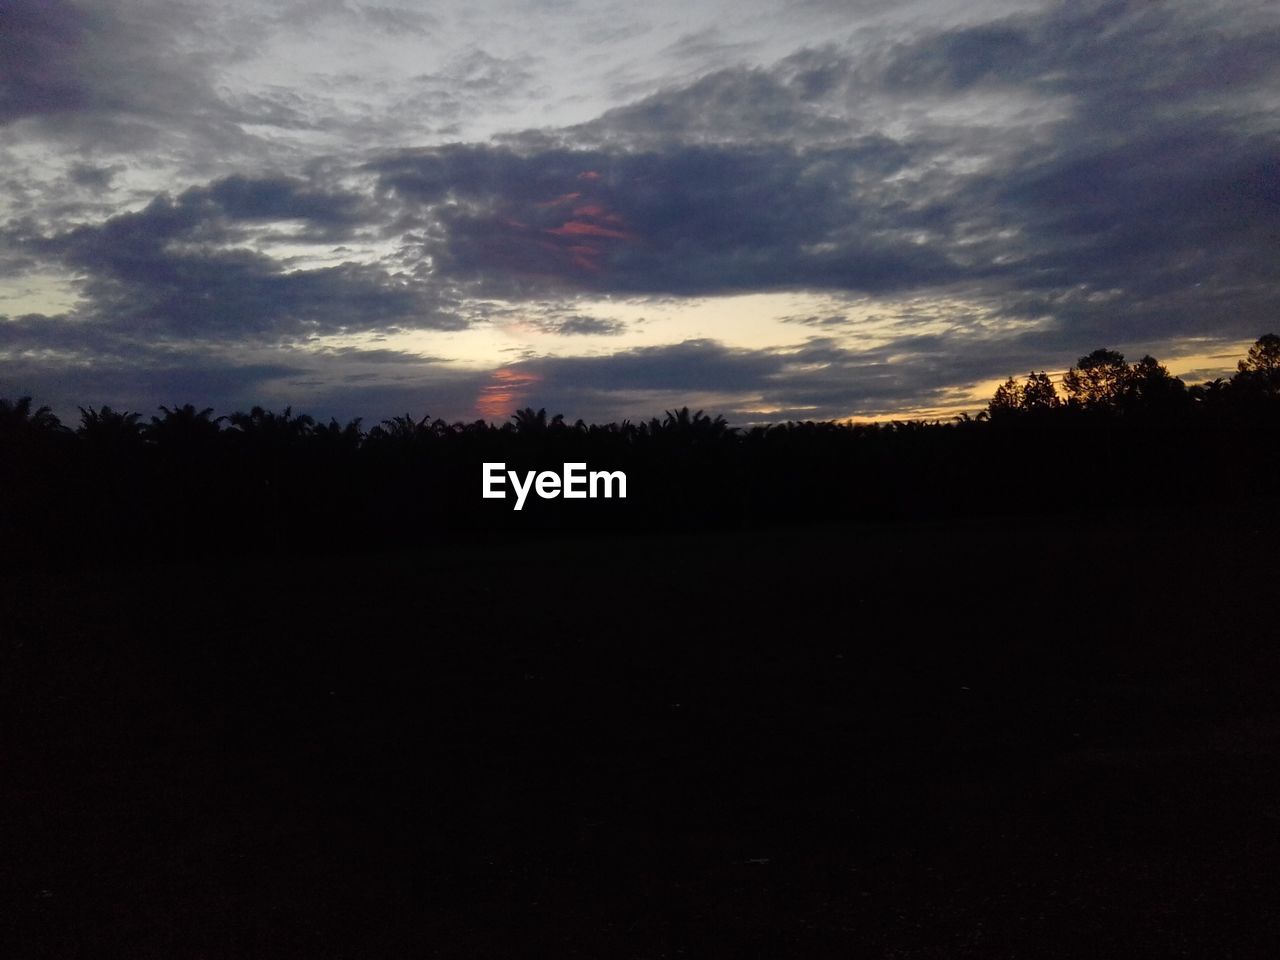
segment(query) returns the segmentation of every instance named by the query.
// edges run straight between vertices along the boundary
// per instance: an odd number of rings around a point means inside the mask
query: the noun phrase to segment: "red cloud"
[[[543,230],[546,233],[559,236],[591,236],[621,239],[631,239],[632,235],[628,233],[579,220],[573,220],[565,223],[560,227]]]
[[[571,192],[559,196],[551,200],[538,203],[536,206],[545,208],[557,206],[575,200],[580,199],[582,195],[580,192]]]
[[[603,205],[592,203],[576,206],[572,212],[574,217],[586,217],[620,224],[623,220],[619,214],[609,212]]]

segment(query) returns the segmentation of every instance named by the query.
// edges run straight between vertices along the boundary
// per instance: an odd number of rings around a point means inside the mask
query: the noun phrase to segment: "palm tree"
[[[532,408],[527,407],[516,412],[512,417],[510,426],[519,434],[537,434],[544,433],[549,430],[558,430],[567,429],[564,414],[557,414],[548,421],[546,409],[542,408],[535,412]]]
[[[369,432],[368,438],[376,442],[391,442],[403,445],[411,445],[428,439],[438,434],[435,424],[443,424],[443,420],[431,421],[429,415],[424,415],[419,421],[407,414],[383,420]]]
[[[153,416],[146,430],[147,439],[161,448],[189,451],[208,446],[217,439],[221,431],[219,424],[226,418],[221,416],[214,418],[212,408],[197,409],[191,404],[171,408],[160,406],[163,417]]]
[[[79,407],[82,422],[75,432],[82,441],[101,449],[129,449],[137,446],[142,442],[143,432],[140,413],[125,411],[121,412],[113,410],[108,404],[97,409],[90,407]]]
[[[59,433],[65,430],[60,421],[48,406],[42,406],[32,412],[32,397],[24,396],[15,401],[0,398],[0,431],[7,434],[30,433]]]
[[[710,417],[700,410],[691,415],[688,407],[685,406],[674,412],[666,410],[665,417],[661,424],[661,429],[666,432],[672,432],[678,435],[687,435],[702,438],[718,439],[734,433],[723,416]]]
[[[345,426],[339,424],[335,417],[327,425],[315,425],[310,434],[313,442],[323,449],[335,452],[343,451],[352,452],[360,448],[365,438],[364,432],[361,428],[362,418],[356,418],[349,421]]]
[[[236,412],[228,418],[237,431],[256,445],[282,447],[291,446],[310,435],[314,427],[314,420],[308,414],[292,415],[291,406],[287,406],[280,415],[255,405],[249,413]]]

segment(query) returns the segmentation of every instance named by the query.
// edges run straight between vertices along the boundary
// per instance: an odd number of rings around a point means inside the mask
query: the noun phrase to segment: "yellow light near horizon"
[[[731,350],[774,352],[784,359],[819,343],[854,354],[903,342],[899,363],[912,363],[911,339],[922,335],[956,337],[957,348],[975,336],[990,343],[993,353],[998,351],[1000,335],[1006,331],[1033,331],[1045,322],[986,319],[982,308],[962,301],[914,297],[899,301],[846,300],[822,294],[776,293],[680,300],[648,298],[605,298],[523,304],[506,301],[477,301],[467,306],[476,320],[464,330],[414,330],[384,333],[363,333],[316,339],[309,347],[322,351],[338,348],[403,351],[412,358],[443,358],[449,371],[509,371],[493,383],[493,402],[481,397],[476,411],[490,417],[497,415],[500,395],[514,401],[537,394],[535,379],[509,380],[523,362],[562,357],[601,357],[638,350],[669,347],[691,340],[709,340]],[[853,411],[838,420],[870,423],[909,419],[946,420],[984,410],[995,391],[1011,375],[1019,382],[1029,371],[1020,370],[970,383],[940,384],[942,392],[873,410]],[[1131,362],[1150,351],[1177,377],[1192,374],[1187,385],[1230,374],[1253,341],[1223,343],[1199,339],[1117,346]],[[780,413],[801,417],[803,408],[783,407],[760,396],[758,384],[744,385],[740,392],[722,390],[702,397],[636,389],[618,392],[619,403],[685,406],[739,410],[763,423]],[[624,330],[614,335],[562,334],[553,329],[557,321],[579,316],[621,323]],[[792,377],[830,365],[796,358],[786,369]],[[794,317],[843,316],[842,322],[831,325],[796,323]],[[1036,364],[1060,388],[1065,368]]]

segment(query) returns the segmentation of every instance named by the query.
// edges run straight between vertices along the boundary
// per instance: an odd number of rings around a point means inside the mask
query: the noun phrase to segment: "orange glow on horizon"
[[[533,373],[513,370],[509,368],[500,368],[492,372],[491,382],[482,387],[475,405],[476,412],[488,420],[504,420],[513,413],[517,406],[527,395],[530,387],[543,378]]]

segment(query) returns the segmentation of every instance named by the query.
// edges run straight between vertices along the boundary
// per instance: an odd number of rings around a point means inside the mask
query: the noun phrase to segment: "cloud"
[[[354,347],[326,347],[316,351],[319,355],[347,360],[357,361],[361,363],[410,365],[421,364],[438,364],[451,362],[448,357],[426,356],[405,351],[388,349],[366,349]]]
[[[4,65],[0,72],[0,125],[26,121],[44,136],[129,154],[162,141],[175,142],[175,133],[198,133],[204,145],[243,146],[249,141],[217,94],[214,79],[217,67],[246,52],[249,37],[216,34],[200,6],[188,3],[127,2],[107,0],[90,5],[58,0],[12,0],[1,13]]]
[[[558,357],[529,361],[518,366],[519,370],[532,372],[548,383],[570,384],[576,389],[611,391],[649,390],[681,391],[702,390],[739,390],[753,386],[780,370],[783,363],[780,354],[763,351],[735,350],[709,340],[692,340],[670,345],[634,348],[603,357]]]
[[[104,167],[86,163],[75,163],[68,172],[68,179],[74,184],[79,187],[98,192],[103,191],[110,187],[112,179],[124,168],[119,165]]]
[[[1280,23],[1264,2],[1191,4],[1185,1],[1153,4],[1130,0],[1086,0],[1054,3],[1037,12],[1014,15],[998,21],[929,34],[880,52],[872,70],[862,70],[883,88],[902,93],[968,93],[980,87],[1026,87],[1048,94],[1068,94],[1082,107],[1076,116],[1094,127],[1112,125],[1127,118],[1151,119],[1151,109],[1201,102],[1219,110],[1232,108],[1219,98],[1258,84],[1274,83],[1280,74]]]
[[[64,0],[12,0],[0,14],[0,29],[5,37],[0,72],[0,125],[31,116],[44,116],[83,108],[91,98],[91,92],[74,71],[68,71],[67,67],[84,43],[92,25],[92,19],[84,9]]]
[[[893,290],[954,280],[961,274],[942,251],[914,243],[905,232],[919,225],[920,215],[900,202],[887,212],[881,194],[883,178],[902,168],[908,152],[892,140],[871,137],[846,147],[815,150],[687,147],[644,153],[559,150],[524,153],[505,147],[452,147],[394,155],[371,165],[386,192],[417,206],[417,215],[431,226],[419,253],[441,275],[477,283],[490,294],[514,295],[546,288],[658,295],[693,295],[777,289]]]
[[[919,409],[962,401],[968,386],[1006,374],[1009,355],[981,338],[955,339],[929,335],[903,336],[875,347],[853,349],[833,339],[816,337],[799,346],[782,349],[742,349],[704,338],[668,345],[634,348],[605,355],[539,357],[505,367],[507,378],[523,378],[520,403],[564,413],[571,419],[598,411],[611,418],[636,418],[653,414],[673,404],[713,404],[737,423],[753,420],[816,419],[877,414],[907,405]]]
[[[1170,337],[1200,330],[1236,338],[1270,322],[1268,302],[1280,274],[1273,241],[1280,232],[1280,126],[1266,105],[1280,96],[1280,21],[1262,4],[1218,5],[1093,2],[1054,5],[992,22],[924,33],[856,53],[832,46],[802,50],[767,68],[731,68],[670,89],[553,137],[512,138],[513,164],[532,170],[557,170],[566,160],[555,149],[574,142],[588,145],[580,161],[613,170],[617,193],[608,199],[641,242],[610,247],[599,259],[600,270],[575,274],[569,258],[537,265],[543,273],[583,287],[687,294],[784,286],[879,293],[912,289],[922,292],[959,280],[1002,302],[1005,313],[1050,318],[1075,331],[1077,345],[1107,334],[1118,339]],[[502,246],[502,229],[463,207],[445,214],[457,234],[443,245],[443,264],[463,270]],[[884,125],[892,119],[898,131],[892,139],[866,129]],[[499,186],[482,209],[503,209]]]
[[[400,6],[364,5],[358,9],[361,15],[378,29],[392,36],[408,33],[424,37],[438,27],[440,21],[432,15],[422,11]]]
[[[262,398],[265,384],[300,373],[305,368],[295,363],[262,363],[192,351],[163,358],[144,351],[138,357],[95,358],[91,363],[82,358],[10,356],[6,361],[3,395],[35,395],[67,423],[75,423],[77,407],[107,404],[116,408],[151,413],[161,404],[214,403],[221,413],[252,405]]]
[[[60,262],[83,276],[79,286],[87,302],[76,319],[93,321],[94,327],[137,338],[159,336],[211,341],[245,339],[277,342],[312,334],[404,326],[457,329],[464,325],[429,285],[375,263],[350,261],[311,269],[288,269],[280,260],[246,245],[263,226],[292,222],[299,228],[286,237],[290,243],[333,243],[357,236],[373,215],[365,198],[291,179],[231,177],[172,197],[160,196],[138,212],[120,214],[101,223],[82,225],[52,236],[20,236],[14,245]],[[81,337],[83,322],[66,325],[68,340]]]
[[[627,328],[627,324],[619,320],[595,317],[587,315],[577,314],[566,317],[542,320],[537,325],[543,332],[566,336],[605,335],[608,336],[622,334]]]
[[[302,179],[282,177],[249,177],[234,175],[217,181],[204,188],[190,188],[178,198],[177,205],[190,210],[200,209],[205,218],[219,217],[227,221],[246,222],[292,220],[303,221],[313,232],[312,239],[339,241],[351,237],[359,227],[367,225],[373,216],[364,197],[348,191],[324,189]]]

